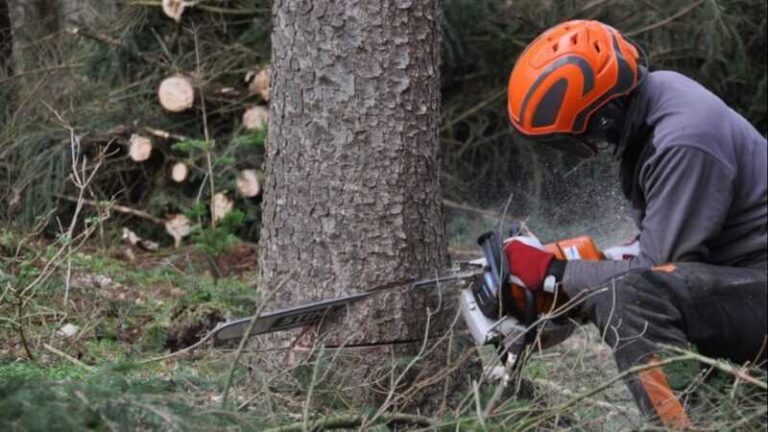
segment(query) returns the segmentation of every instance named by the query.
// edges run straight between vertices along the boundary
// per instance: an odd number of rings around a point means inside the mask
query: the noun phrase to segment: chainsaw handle
[[[489,270],[485,272],[486,284],[494,287],[493,292],[493,296],[499,304],[499,315],[511,315],[523,320],[528,320],[529,311],[533,311],[531,322],[535,320],[535,300],[527,294],[525,296],[525,305],[522,309],[517,306],[512,293],[512,287],[510,282],[511,276],[511,271],[506,255],[502,253],[502,244],[500,239],[493,230],[485,233],[478,238],[478,243],[482,248]]]

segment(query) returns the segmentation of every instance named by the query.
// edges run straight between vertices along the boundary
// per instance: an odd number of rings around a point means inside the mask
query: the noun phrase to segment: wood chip
[[[165,224],[166,232],[174,238],[174,248],[179,248],[182,239],[190,234],[191,230],[191,222],[184,214],[176,214],[174,215],[170,215]]]
[[[241,171],[236,180],[236,186],[241,196],[248,198],[254,197],[259,195],[261,191],[257,171],[253,169],[246,169]]]
[[[141,249],[148,251],[157,251],[159,248],[159,244],[156,242],[149,240],[142,239],[138,244]]]
[[[131,159],[137,162],[141,162],[146,160],[150,157],[153,145],[150,139],[133,133],[129,141],[129,155]]]
[[[182,112],[194,106],[195,92],[191,79],[182,75],[176,75],[163,80],[158,89],[158,96],[160,103],[167,111],[175,113]]]
[[[269,112],[267,108],[263,106],[251,106],[243,114],[242,122],[243,126],[246,130],[254,130],[264,128],[268,122]]]
[[[173,165],[171,172],[171,176],[174,181],[180,183],[186,180],[189,171],[185,163],[178,162]]]
[[[76,335],[80,330],[79,326],[67,323],[59,331],[59,335],[66,337],[71,337]]]
[[[223,192],[219,192],[214,195],[213,200],[213,211],[212,209],[213,220],[217,222],[224,218],[228,213],[232,211],[234,204]]]

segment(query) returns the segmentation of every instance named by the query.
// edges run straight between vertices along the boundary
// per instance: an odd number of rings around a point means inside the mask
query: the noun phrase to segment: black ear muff
[[[597,137],[614,145],[618,145],[620,139],[625,116],[625,104],[622,98],[612,100],[595,112],[590,119],[587,128],[586,135]]]

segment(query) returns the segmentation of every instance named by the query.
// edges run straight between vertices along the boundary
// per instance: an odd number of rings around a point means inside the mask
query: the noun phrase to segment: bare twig
[[[166,221],[156,217],[143,210],[136,209],[121,205],[110,203],[106,206],[111,209],[121,213],[128,214],[162,225],[166,224]],[[100,207],[106,204],[102,202],[86,199],[82,199],[82,203],[87,205]],[[78,198],[59,194],[53,194],[54,197],[73,202],[77,202]]]
[[[79,36],[99,42],[108,45],[112,46],[121,47],[122,45],[119,40],[114,39],[107,35],[94,33],[82,28],[74,27],[67,30],[67,32],[73,35]]]
[[[307,424],[303,422],[297,422],[289,425],[265,430],[265,432],[301,432],[306,430],[317,431],[329,429],[343,429],[360,428],[364,425],[369,425],[385,423],[398,422],[408,423],[429,428],[434,427],[434,421],[427,417],[403,413],[382,413],[372,422],[367,416],[359,414],[345,415],[340,415],[325,417]]]
[[[171,139],[179,141],[190,139],[183,135],[177,134],[162,130],[149,127],[144,127],[145,131],[155,136],[165,139]]]
[[[228,396],[234,375],[235,370],[240,359],[246,343],[250,337],[255,325],[257,318],[261,314],[271,298],[279,292],[283,287],[293,276],[293,271],[284,277],[261,303],[258,308],[241,339],[234,359],[229,369],[227,380],[224,387],[222,399],[222,407],[227,407]]]
[[[43,348],[52,353],[62,358],[63,358],[76,365],[91,372],[95,370],[94,366],[89,365],[66,353],[46,343],[43,343]]]
[[[493,94],[488,98],[484,100],[457,116],[452,118],[445,124],[440,127],[440,132],[448,131],[453,125],[475,113],[490,104],[501,98],[508,93],[505,87],[502,91],[497,92]]]
[[[743,370],[743,368],[736,368],[724,362],[707,357],[694,352],[670,345],[665,344],[661,344],[660,347],[680,354],[692,357],[695,360],[713,367],[722,371],[728,373],[741,380],[756,386],[764,390],[768,390],[768,384],[753,377]]]
[[[188,6],[197,8],[209,12],[227,15],[252,15],[269,12],[269,8],[232,9],[209,5],[202,4],[198,1],[190,2]],[[127,4],[131,6],[154,6],[158,7],[161,6],[161,1],[157,0],[132,0]]]
[[[208,180],[210,191],[210,197],[211,227],[215,228],[217,221],[216,213],[215,196],[216,192],[215,188],[212,156],[214,148],[215,142],[210,139],[209,129],[207,116],[205,96],[201,86],[199,90],[202,115],[204,136],[206,144],[205,152],[206,162],[206,173]],[[201,79],[202,77],[198,36],[197,27],[192,30],[194,41],[197,79]]]
[[[663,26],[689,13],[695,9],[702,4],[704,0],[698,0],[691,4],[687,7],[682,9],[676,13],[659,22],[651,24],[638,29],[632,30],[624,33],[624,35],[628,37],[632,37]]]

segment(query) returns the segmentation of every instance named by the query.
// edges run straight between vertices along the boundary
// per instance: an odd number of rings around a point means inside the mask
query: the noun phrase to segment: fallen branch
[[[93,40],[101,43],[107,45],[119,47],[123,47],[120,41],[112,38],[110,36],[103,34],[99,34],[91,32],[82,28],[74,27],[75,28],[68,29],[67,32],[73,35],[81,36],[85,38]]]
[[[538,385],[560,393],[565,396],[570,398],[578,396],[574,392],[566,388],[562,387],[562,385],[545,379],[534,379],[533,382]],[[584,402],[600,408],[616,411],[627,412],[625,408],[603,401],[593,399],[588,397],[583,399]]]
[[[110,204],[109,208],[121,213],[128,214],[154,222],[161,225],[165,225],[166,221],[152,215],[145,211],[131,208],[126,206],[114,204]],[[99,207],[103,205],[101,202],[85,199],[81,199],[82,203],[87,205]],[[54,194],[55,197],[61,199],[72,202],[78,202],[77,198],[60,194]]]
[[[730,374],[742,381],[752,384],[764,390],[768,390],[768,383],[758,380],[747,373],[742,369],[737,369],[724,362],[719,361],[675,346],[662,344],[661,347],[668,350],[684,355],[692,357],[695,360],[713,367]]]
[[[95,370],[94,366],[89,365],[66,353],[57,349],[50,345],[44,343],[43,346],[46,350],[74,364],[91,372]]]
[[[301,432],[305,430],[318,431],[328,429],[356,429],[365,424],[370,426],[368,417],[360,414],[353,414],[351,415],[341,415],[325,417],[310,423],[298,422],[285,426],[268,429],[264,432]],[[422,416],[403,413],[384,413],[379,415],[373,424],[385,424],[395,422],[399,422],[417,425],[422,427],[433,428],[435,425],[432,419]]]
[[[162,130],[149,127],[142,128],[148,133],[161,138],[166,139],[173,139],[179,141],[187,140],[189,138],[185,136],[177,134]]]
[[[188,6],[197,8],[204,11],[228,15],[253,15],[261,13],[266,13],[271,10],[268,8],[234,9],[225,8],[210,5],[198,4],[200,1],[192,1]],[[150,6],[161,7],[162,5],[160,0],[134,0],[127,4],[130,6]]]

